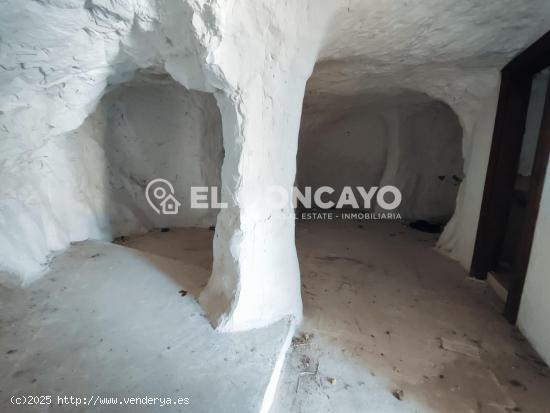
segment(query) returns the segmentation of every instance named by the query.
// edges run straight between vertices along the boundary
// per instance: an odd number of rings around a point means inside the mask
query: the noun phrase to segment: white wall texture
[[[166,72],[188,89],[214,93],[221,114],[225,155],[222,168],[222,199],[230,205],[217,216],[213,275],[200,301],[220,331],[261,327],[292,314],[299,321],[302,312],[298,264],[294,242],[294,221],[287,218],[288,211],[276,209],[265,203],[265,187],[271,184],[290,186],[294,183],[301,109],[306,83],[317,63],[309,84],[318,119],[329,113],[332,105],[350,101],[350,97],[388,90],[415,90],[448,104],[458,116],[463,130],[464,180],[459,191],[456,211],[440,241],[441,248],[468,267],[471,258],[498,89],[498,69],[517,52],[541,36],[550,22],[550,6],[546,0],[533,0],[526,4],[515,0],[459,2],[452,0],[429,0],[424,2],[364,0],[325,0],[290,2],[275,0],[198,0],[166,1],[144,0],[54,0],[32,1],[9,0],[0,3],[0,181],[0,268],[19,274],[26,282],[41,273],[50,251],[62,249],[75,240],[102,236],[90,202],[84,195],[82,174],[75,174],[63,136],[79,128],[111,87],[131,79],[138,68]]]
[[[302,129],[300,133],[297,161],[297,187],[302,188],[310,185],[314,189],[324,186],[329,186],[335,189],[335,193],[324,195],[324,199],[337,202],[342,188],[346,186],[363,186],[367,188],[379,184],[385,169],[387,155],[389,143],[387,127],[383,114],[370,111],[366,108],[360,108],[340,115],[338,119],[322,123],[313,130],[306,131]],[[307,122],[307,112],[303,114],[302,123]]]
[[[96,109],[79,128],[60,138],[65,140],[69,152],[68,157],[73,163],[74,176],[85,176],[86,181],[79,185],[83,195],[92,203],[95,217],[101,217],[100,221],[95,224],[104,231],[106,239],[161,227],[207,227],[215,224],[218,210],[212,209],[191,209],[189,196],[191,186],[220,186],[223,153],[221,123],[221,117],[213,95],[201,92],[189,91],[166,75],[149,74],[120,85],[103,97]],[[167,179],[174,187],[176,196],[181,203],[178,215],[158,215],[148,204],[144,195],[147,182],[156,178]]]
[[[550,300],[548,300],[548,294],[550,290],[550,257],[548,253],[548,246],[550,242],[550,167],[546,173],[544,188],[531,251],[529,264],[522,297],[518,319],[518,325],[533,346],[550,365]]]
[[[457,117],[449,107],[422,94],[404,91],[392,96],[365,96],[363,105],[357,102],[352,110],[340,112],[335,106],[332,116],[320,120],[312,130],[305,127],[312,122],[304,118],[299,141],[297,181],[300,187],[310,186],[315,189],[325,185],[331,186],[336,190],[332,196],[327,194],[323,199],[337,201],[342,188],[346,186],[362,186],[368,189],[373,186],[392,185],[400,189],[403,196],[402,205],[396,210],[406,219],[448,220],[454,212],[458,188],[463,173],[462,150],[462,131]],[[304,110],[303,118],[307,117],[312,108]]]

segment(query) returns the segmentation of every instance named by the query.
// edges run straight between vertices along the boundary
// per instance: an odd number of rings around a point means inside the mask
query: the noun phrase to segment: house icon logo
[[[181,204],[175,196],[174,187],[167,179],[158,178],[149,182],[145,190],[145,194],[147,201],[153,210],[160,215],[177,215]]]

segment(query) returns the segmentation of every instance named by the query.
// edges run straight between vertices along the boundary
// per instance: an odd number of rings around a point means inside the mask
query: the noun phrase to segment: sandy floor
[[[502,304],[485,284],[467,279],[465,271],[457,264],[434,251],[435,236],[415,231],[396,223],[341,223],[311,222],[297,224],[297,244],[301,266],[305,321],[289,355],[272,413],[304,412],[453,412],[550,412],[550,372],[517,330],[508,324],[500,315]]]
[[[518,332],[501,317],[502,304],[484,283],[468,280],[461,266],[433,251],[435,236],[414,231],[396,223],[342,223],[312,222],[297,224],[297,243],[301,267],[305,320],[289,354],[271,413],[434,412],[454,413],[469,412],[550,412],[550,372]],[[122,245],[88,242],[76,245],[54,260],[50,275],[25,290],[0,287],[0,412],[127,411],[258,412],[276,357],[284,348],[285,326],[235,335],[220,335],[213,332],[193,298],[205,285],[211,268],[211,230],[186,229],[152,233],[124,240]],[[56,408],[49,410],[36,406],[23,409],[9,405],[10,394],[141,395],[190,397],[191,405],[178,407]],[[190,293],[183,298],[178,292],[182,289]]]

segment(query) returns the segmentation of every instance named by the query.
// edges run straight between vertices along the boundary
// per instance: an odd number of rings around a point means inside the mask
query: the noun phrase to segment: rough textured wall
[[[463,175],[462,142],[462,131],[457,116],[447,105],[440,102],[433,101],[424,104],[402,109],[397,140],[393,147],[399,154],[393,165],[389,164],[385,175],[382,180],[382,184],[391,184],[401,189],[403,202],[399,209],[403,217],[409,219],[424,219],[445,222],[451,217],[455,210],[458,187]]]
[[[302,129],[299,138],[299,144],[297,162],[297,187],[302,188],[309,186],[314,190],[323,186],[329,186],[335,189],[334,194],[326,194],[322,199],[337,202],[341,189],[346,186],[363,186],[367,188],[379,184],[385,169],[388,147],[388,131],[383,115],[364,107],[347,114],[342,114],[335,120],[321,124],[314,129],[306,131]]]
[[[356,102],[353,109],[342,111],[337,98],[331,115],[335,118],[307,119],[315,114],[314,108],[309,107],[306,99],[299,144],[297,181],[300,187],[309,186],[316,188],[325,185],[335,188],[336,192],[323,198],[336,200],[344,186],[363,186],[367,188],[372,186],[393,185],[401,190],[403,197],[401,206],[397,209],[404,218],[447,221],[454,212],[457,193],[463,171],[462,152],[462,131],[457,117],[449,107],[424,95],[407,91],[393,96],[378,95],[364,97]],[[315,125],[313,129],[306,126]]]
[[[84,171],[78,160],[78,148],[73,145],[67,134],[79,128],[96,107],[102,96],[115,86],[131,79],[139,68],[153,68],[159,71],[167,71],[180,82],[188,82],[187,86],[207,90],[204,73],[201,68],[203,45],[210,40],[206,34],[199,40],[193,35],[194,27],[191,21],[195,11],[186,3],[157,4],[147,1],[119,1],[107,2],[99,0],[66,2],[53,0],[42,2],[7,1],[0,5],[1,26],[0,109],[1,136],[0,157],[0,177],[5,184],[0,189],[0,245],[3,249],[0,258],[0,269],[18,274],[24,282],[41,275],[50,252],[64,248],[72,241],[105,237],[108,232],[108,206],[100,190],[87,185],[106,169]],[[87,161],[101,158],[101,148],[87,141]],[[127,212],[122,219],[128,221],[133,218]],[[203,33],[209,32],[203,25]]]
[[[60,137],[77,129],[96,108],[103,95],[117,85],[130,80],[138,69],[166,72],[188,89],[214,93],[222,117],[225,155],[222,171],[222,198],[230,206],[218,216],[214,246],[214,268],[212,280],[200,300],[219,330],[240,330],[267,325],[284,317],[301,318],[299,270],[294,243],[294,224],[281,211],[271,210],[264,200],[265,185],[293,182],[299,118],[304,86],[315,61],[324,17],[319,18],[320,8],[310,9],[307,3],[293,3],[245,1],[231,2],[212,1],[94,0],[23,2],[12,0],[0,4],[1,29],[0,105],[1,127],[0,176],[5,184],[0,190],[0,245],[5,247],[0,258],[1,268],[18,274],[26,283],[45,271],[49,252],[66,248],[71,241],[104,236],[99,220],[107,214],[105,205],[98,219],[81,180],[74,174],[68,146]]]
[[[477,230],[489,157],[499,92],[500,77],[496,72],[485,78],[485,91],[489,94],[475,101],[477,105],[457,105],[456,107],[460,112],[464,135],[462,150],[464,158],[464,178],[459,188],[455,212],[451,219],[447,224],[436,245],[441,251],[459,262],[466,270],[470,268]]]
[[[366,94],[401,88],[422,92],[449,105],[457,115],[463,130],[464,179],[459,188],[455,212],[437,244],[440,250],[469,269],[474,246],[498,95],[499,69],[522,49],[545,33],[550,24],[550,2],[539,0],[520,4],[511,0],[496,3],[479,1],[472,3],[430,0],[414,4],[408,2],[352,1],[335,8],[326,30],[315,72],[309,80],[309,87],[319,115],[328,114],[335,96],[343,100]],[[523,22],[521,34],[508,29],[519,22]]]
[[[48,239],[58,239],[66,235],[72,242],[90,238],[110,240],[116,236],[142,232],[152,228],[186,226],[207,227],[216,223],[217,209],[190,209],[189,196],[191,186],[219,186],[223,153],[220,114],[213,96],[204,92],[189,91],[166,75],[150,75],[140,77],[118,86],[103,97],[92,114],[74,131],[52,137],[41,151],[42,172],[41,180],[48,183],[47,187],[36,187],[36,195],[47,196],[43,213],[56,218],[39,232],[36,228],[35,239],[29,235],[24,246],[18,242],[20,234],[18,227],[25,215],[14,210],[19,219],[11,226],[6,223],[0,246],[1,251],[8,251],[16,245],[16,254],[5,256],[4,267],[17,270],[19,253],[27,249],[40,249],[41,235]],[[154,178],[165,178],[174,185],[176,197],[183,202],[178,215],[157,215],[148,204],[144,195],[147,183]]]
[[[213,96],[204,92],[189,91],[166,75],[144,75],[117,87],[103,97],[97,108],[78,129],[68,134],[67,143],[74,152],[75,174],[83,173],[89,178],[82,190],[95,189],[97,195],[104,198],[104,203],[96,209],[96,214],[106,214],[106,221],[101,225],[109,237],[134,233],[152,228],[192,226],[207,227],[216,223],[217,209],[190,209],[190,186],[214,186],[219,188],[223,152],[220,114]],[[177,215],[158,215],[148,204],[144,195],[147,183],[154,178],[165,178],[173,185],[181,206]],[[88,157],[91,146],[97,146],[101,154],[100,159]],[[98,196],[88,196],[89,200],[97,200]]]
[[[272,185],[289,187],[294,183],[299,125],[305,85],[314,65],[327,12],[332,5],[312,4],[306,2],[291,2],[246,0],[235,2],[222,2],[226,5],[221,32],[234,34],[223,36],[215,57],[220,64],[225,57],[224,74],[232,92],[217,96],[223,120],[225,157],[222,170],[223,196],[230,206],[218,215],[214,245],[213,274],[199,301],[220,331],[251,329],[264,326],[289,315],[298,323],[302,317],[299,268],[295,244],[293,211],[291,207],[281,209],[267,203],[267,188]]]

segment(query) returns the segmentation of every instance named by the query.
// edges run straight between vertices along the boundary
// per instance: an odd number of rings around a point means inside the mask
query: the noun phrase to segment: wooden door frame
[[[516,57],[502,69],[500,92],[489,160],[470,274],[478,279],[486,279],[488,272],[496,267],[497,262],[504,237],[514,191],[514,184],[518,168],[524,133],[533,77],[542,70],[550,66],[550,31]],[[509,292],[504,314],[511,323],[516,322],[531,249],[548,160],[548,149],[550,145],[550,101],[547,95],[529,192],[526,221],[523,226],[517,258],[517,265]]]

